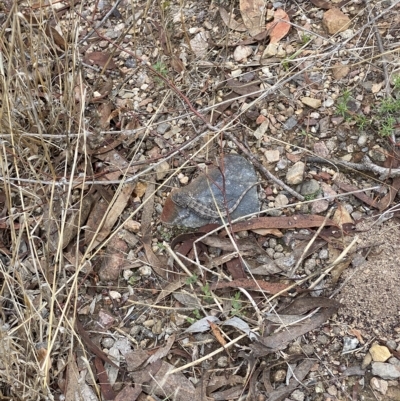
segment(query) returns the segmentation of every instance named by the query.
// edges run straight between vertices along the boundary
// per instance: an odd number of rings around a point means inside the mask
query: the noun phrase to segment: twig
[[[248,157],[257,168],[266,178],[271,180],[288,192],[293,196],[302,202],[305,198],[302,195],[295,191],[267,170],[257,159],[252,153],[248,151],[244,145],[240,143],[234,135],[230,132],[224,131],[224,135],[226,135],[231,141],[235,143],[238,148]]]
[[[382,62],[382,66],[385,77],[385,91],[387,96],[391,95],[390,94],[390,90],[389,86],[390,82],[388,71],[387,62],[385,58],[383,56],[385,52],[384,48],[383,47],[382,39],[379,31],[375,23],[375,15],[374,11],[371,7],[369,2],[366,0],[364,2],[366,8],[368,12],[368,19],[369,19],[373,29],[377,42],[378,47]],[[371,15],[374,17],[371,21],[370,16]]]
[[[395,169],[382,167],[377,165],[373,163],[369,157],[365,155],[362,160],[363,164],[356,163],[335,159],[325,159],[318,157],[309,157],[308,162],[327,164],[337,164],[341,166],[359,171],[368,171],[372,172],[377,175],[380,175],[379,178],[382,181],[386,179],[400,176],[400,168]]]

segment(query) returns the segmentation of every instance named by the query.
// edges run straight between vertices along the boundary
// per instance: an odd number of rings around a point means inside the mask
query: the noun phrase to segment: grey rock
[[[356,337],[344,337],[344,341],[342,353],[344,353],[353,350],[358,346],[359,342]]]
[[[163,122],[157,126],[157,133],[161,135],[165,134],[169,129],[170,131],[171,125],[168,123]]]
[[[392,358],[389,358],[387,362],[393,365],[400,367],[400,360],[395,357],[390,357]]]
[[[323,212],[327,210],[329,206],[329,202],[326,200],[317,200],[311,203],[311,213],[314,214],[318,214]]]
[[[323,249],[319,252],[318,256],[319,258],[324,260],[329,258],[329,253],[328,249]]]
[[[275,260],[276,265],[284,271],[286,271],[290,270],[291,267],[293,267],[296,261],[294,255],[288,255],[290,256],[285,256]]]
[[[284,159],[280,159],[276,166],[278,170],[285,170],[287,167],[288,163],[287,159],[283,158]]]
[[[372,365],[372,374],[386,380],[395,380],[399,378],[400,378],[400,368],[399,366],[395,366],[389,363],[377,362],[373,362]]]
[[[283,125],[283,128],[286,130],[290,130],[294,128],[297,124],[297,120],[294,116],[290,116]]]
[[[305,196],[310,195],[316,195],[320,191],[320,187],[319,182],[313,179],[304,182],[301,186],[300,193]]]

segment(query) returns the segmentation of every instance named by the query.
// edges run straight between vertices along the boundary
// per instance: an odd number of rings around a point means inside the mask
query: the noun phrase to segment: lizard
[[[239,205],[249,190],[260,182],[255,182],[248,186],[241,194],[235,203],[226,211],[222,206],[220,211],[214,209],[205,205],[197,200],[189,193],[176,192],[171,195],[172,201],[178,206],[182,208],[187,209],[194,212],[198,216],[208,220],[222,218],[226,217],[236,210]]]

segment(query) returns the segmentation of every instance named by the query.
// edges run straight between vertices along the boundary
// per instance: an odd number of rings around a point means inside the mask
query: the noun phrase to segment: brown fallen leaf
[[[332,219],[336,224],[337,226],[342,227],[346,224],[351,223],[349,224],[354,224],[354,222],[346,208],[341,204],[339,204],[336,210]]]
[[[338,6],[332,5],[329,1],[323,0],[311,0],[311,3],[317,7],[323,9],[327,10]]]
[[[238,239],[234,242],[236,242],[236,247],[229,238],[221,238],[220,236],[212,235],[201,239],[201,242],[209,246],[214,246],[212,247],[220,248],[225,251],[235,251],[237,248],[244,251],[252,251],[258,253],[263,252],[259,245],[251,239],[247,238]]]
[[[250,35],[251,36],[255,36],[265,30],[263,23],[265,20],[266,6],[264,0],[240,0],[240,10],[243,21]]]
[[[256,97],[259,95],[260,90],[260,86],[256,84],[251,82],[249,83],[242,83],[237,81],[233,79],[228,79],[227,82],[227,86],[231,89],[236,93],[242,96],[246,95],[247,96],[251,98]]]
[[[289,31],[291,26],[289,17],[286,12],[282,9],[276,9],[274,16],[274,20],[266,25],[268,31],[270,36],[270,44],[278,43],[282,38],[286,36]]]
[[[97,356],[94,361],[98,379],[99,379],[99,386],[100,384],[102,398],[107,401],[110,401],[115,399],[116,394],[113,389],[109,382],[108,374],[107,373],[105,369],[101,359]]]
[[[219,12],[221,17],[223,21],[230,29],[235,30],[240,32],[244,32],[248,30],[247,29],[245,25],[241,22],[237,22],[232,14],[227,12],[223,7],[219,7]]]
[[[354,192],[356,193],[351,194],[365,203],[372,207],[377,207],[377,201],[369,196],[362,192],[355,192],[360,190],[359,189],[359,188],[353,185],[347,184],[338,180],[334,180],[333,182],[341,189],[347,192]]]
[[[106,69],[113,69],[117,68],[117,66],[115,62],[112,58],[112,54],[108,52],[102,52],[99,51],[95,52],[90,52],[85,54],[83,58],[86,63],[92,65],[97,65],[101,67],[106,67]]]
[[[79,334],[83,344],[93,353],[103,361],[110,364],[111,365],[118,369],[123,369],[115,363],[109,358],[105,352],[104,352],[98,347],[96,345],[91,339],[89,334],[84,328],[79,319],[75,319],[75,325],[77,333]]]
[[[134,388],[130,385],[128,385],[121,390],[116,397],[114,401],[136,401],[139,396],[142,392],[141,384],[140,386],[136,384]]]
[[[48,36],[49,37],[53,39],[54,43],[58,46],[63,50],[66,50],[67,46],[67,43],[61,34],[53,27],[48,23],[46,26],[45,31]]]
[[[96,247],[106,239],[110,234],[115,224],[120,217],[125,208],[128,203],[136,184],[129,183],[124,185],[122,189],[117,196],[112,205],[111,209],[108,210],[107,217],[103,220],[104,222],[100,230],[97,235],[94,239],[91,245],[90,249],[94,249]],[[102,215],[102,220],[104,217]]]
[[[165,346],[158,349],[157,352],[150,356],[147,361],[146,364],[153,363],[161,359],[166,356],[169,352],[173,344],[174,344],[176,335],[172,334],[167,340]]]
[[[338,308],[333,307],[331,308],[325,308],[319,313],[313,315],[309,318],[298,325],[290,326],[290,330],[286,329],[267,337],[261,337],[249,347],[260,357],[284,349],[289,343],[289,342],[319,327],[335,313],[336,313]]]
[[[287,289],[290,285],[279,283],[272,283],[261,280],[243,279],[237,279],[227,282],[220,282],[212,284],[210,288],[213,290],[224,288],[229,288],[227,287],[234,288],[241,287],[245,289],[256,290],[262,290],[270,294],[276,294]]]
[[[175,401],[200,401],[200,398],[194,386],[189,379],[186,378],[185,375],[179,372],[168,375],[169,371],[176,369],[174,366],[166,362],[159,360],[158,362],[151,364],[137,372],[133,372],[130,374],[135,383],[142,383],[143,392],[147,394],[154,394],[157,396],[165,398],[167,396]],[[160,365],[160,368],[152,371],[154,365]]]
[[[264,228],[287,229],[303,228],[320,227],[324,222],[324,217],[317,215],[294,215],[296,216],[264,217],[256,218],[243,222],[233,224],[231,228],[232,232],[236,232],[246,230],[251,230]],[[328,219],[325,223],[326,226],[336,226],[336,223],[332,220]],[[224,229],[219,236],[226,236],[226,232]]]

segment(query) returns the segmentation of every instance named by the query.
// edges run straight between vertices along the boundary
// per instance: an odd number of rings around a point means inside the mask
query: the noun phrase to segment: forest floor
[[[1,154],[0,227],[0,400],[197,400],[319,401],[400,400],[400,231],[399,227],[400,151],[400,1],[319,0],[266,3],[260,0],[160,2],[84,0],[34,3],[0,0],[0,122]]]

